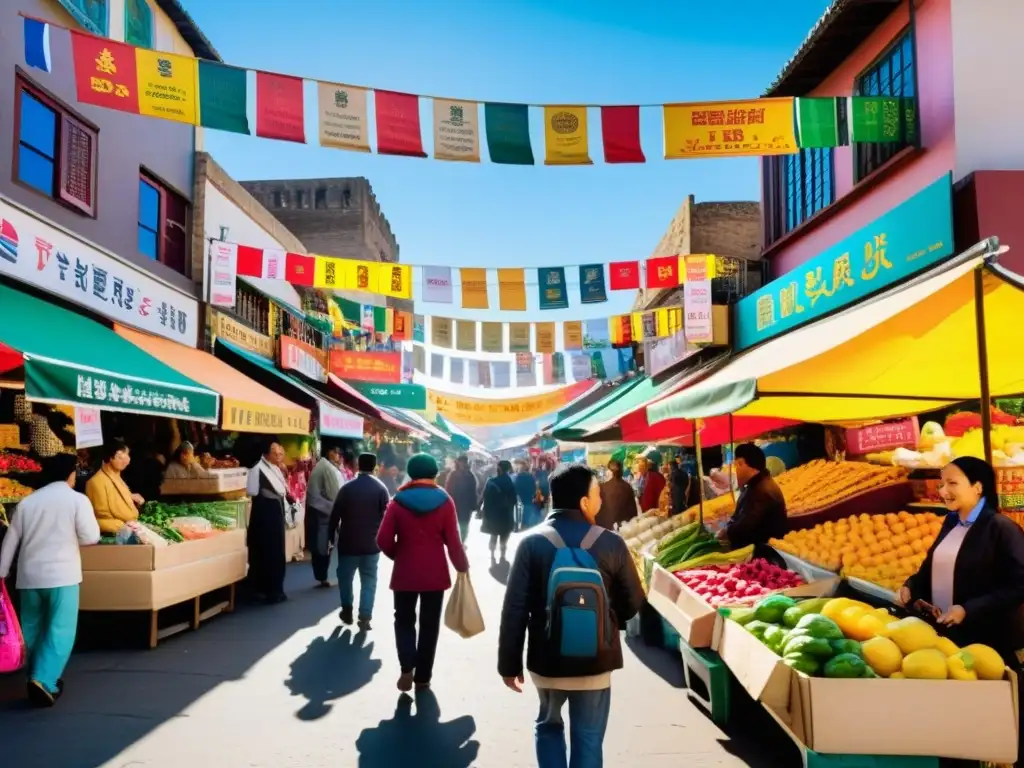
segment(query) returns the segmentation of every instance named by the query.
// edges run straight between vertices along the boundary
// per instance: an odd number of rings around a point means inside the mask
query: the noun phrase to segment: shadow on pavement
[[[667,683],[675,688],[685,688],[685,677],[681,658],[678,651],[674,653],[664,649],[646,644],[643,639],[635,637],[625,637],[625,643],[638,660]]]
[[[288,568],[286,587],[291,600],[278,606],[240,606],[235,614],[215,618],[198,630],[165,640],[154,650],[121,650],[127,643],[116,629],[108,630],[107,650],[75,652],[65,673],[66,692],[54,709],[30,710],[23,701],[24,677],[19,675],[0,678],[0,752],[3,766],[31,766],[35,768],[59,768],[103,765],[166,722],[181,715],[189,706],[220,685],[242,679],[255,664],[299,630],[312,626],[336,609],[336,593],[314,589],[308,563],[298,563]]]
[[[503,585],[507,585],[511,566],[508,561],[500,561],[490,565],[488,570],[490,575],[498,582]]]
[[[440,706],[434,693],[430,690],[416,692],[414,715],[412,711],[414,699],[406,693],[399,697],[393,719],[383,721],[376,727],[363,730],[355,744],[360,756],[358,763],[359,768],[391,768],[404,765],[415,765],[421,768],[469,768],[477,758],[480,744],[471,738],[477,729],[473,718],[467,715],[442,724]]]
[[[381,668],[382,661],[371,658],[374,646],[372,642],[367,643],[367,634],[361,631],[356,633],[338,626],[328,638],[316,637],[302,654],[291,663],[291,675],[285,683],[293,695],[305,697],[306,703],[296,714],[297,718],[304,721],[315,721],[329,714],[333,706],[328,702],[335,701],[353,693],[369,683]]]

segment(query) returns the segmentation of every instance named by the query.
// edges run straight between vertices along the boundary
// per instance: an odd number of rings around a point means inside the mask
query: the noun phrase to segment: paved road
[[[32,712],[16,701],[0,705],[0,754],[5,768],[176,768],[193,765],[227,768],[313,768],[317,766],[375,768],[409,765],[444,768],[526,768],[533,766],[532,729],[536,699],[531,687],[518,697],[503,688],[495,673],[495,637],[502,594],[501,573],[489,573],[487,552],[470,544],[472,573],[488,626],[486,633],[466,642],[443,628],[432,692],[415,700],[396,691],[398,671],[390,620],[389,569],[382,563],[376,623],[372,632],[362,636],[339,626],[335,591],[313,589],[309,564],[292,564],[288,574],[289,602],[276,607],[242,606],[235,615],[215,618],[196,632],[168,639],[155,650],[89,651],[76,654],[66,675],[67,693],[54,710]],[[639,645],[626,650],[625,668],[614,676],[612,721],[606,741],[606,766],[784,766],[797,756],[767,720],[750,705],[738,708],[734,738],[718,729],[686,699],[678,656]]]

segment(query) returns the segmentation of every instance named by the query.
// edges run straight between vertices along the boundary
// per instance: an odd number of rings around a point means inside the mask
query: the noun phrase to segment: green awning
[[[573,439],[586,431],[577,430],[576,426],[628,394],[646,379],[642,378],[635,378],[626,381],[612,389],[606,396],[589,406],[573,414],[569,417],[553,425],[546,432],[558,439]]]
[[[559,440],[575,440],[583,437],[594,428],[615,420],[643,405],[656,400],[671,390],[683,376],[678,375],[657,383],[650,377],[639,378],[632,387],[615,398],[609,398],[597,404],[595,408],[574,421],[566,427],[553,434]]]
[[[175,418],[218,424],[220,397],[216,392],[184,376],[103,325],[76,313],[0,284],[0,343],[20,353],[24,362],[26,396],[34,401]]]
[[[469,450],[473,443],[472,439],[460,429],[446,419],[440,414],[435,414],[435,424],[451,437],[451,442],[463,450]]]

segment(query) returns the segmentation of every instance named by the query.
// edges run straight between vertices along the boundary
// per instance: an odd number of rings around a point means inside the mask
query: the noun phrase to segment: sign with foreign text
[[[346,381],[358,381],[391,384],[401,383],[402,371],[401,352],[355,352],[332,348],[330,355],[330,373]]]
[[[710,344],[714,341],[712,311],[711,281],[708,269],[709,259],[705,256],[686,256],[684,260],[685,280],[683,288],[684,306],[683,328],[686,341],[692,345],[701,345]]]
[[[536,396],[515,399],[487,400],[449,394],[430,390],[428,394],[428,405],[438,413],[458,424],[472,426],[492,426],[508,424],[537,418],[556,411],[590,389],[591,382],[580,382],[564,388]],[[506,365],[508,374],[510,367]]]
[[[364,420],[356,415],[329,405],[323,402],[319,402],[319,430],[321,435],[357,439],[362,439],[364,435]]]
[[[951,175],[947,174],[898,206],[796,269],[739,301],[736,305],[735,351],[740,351],[835,312],[905,280],[954,254]]]
[[[410,410],[425,410],[427,405],[426,388],[420,385],[414,384],[382,384],[353,381],[350,385],[376,405],[380,405]]]
[[[327,381],[327,353],[305,342],[283,335],[280,339],[280,365],[283,370],[295,371],[310,379],[323,383]]]
[[[793,154],[799,150],[796,138],[793,99],[788,97],[709,103],[666,104],[663,111],[665,158],[670,159],[710,157],[762,156],[780,154]]]
[[[79,450],[103,445],[104,442],[100,410],[96,408],[74,407],[74,423],[76,447]]]
[[[887,451],[902,447],[912,449],[916,449],[920,435],[917,416],[908,419],[865,426],[845,430],[847,453],[854,455],[863,455],[874,452]]]
[[[213,313],[213,331],[215,336],[262,357],[269,359],[274,359],[274,344],[273,339],[250,328],[238,321],[221,313]]]
[[[301,435],[308,435],[310,427],[309,420],[309,411],[298,407],[285,409],[286,408],[269,407],[224,397],[221,428],[225,431],[232,431],[278,435],[288,434]]]
[[[238,244],[219,241],[212,241],[210,245],[209,267],[210,271],[210,288],[209,303],[213,306],[231,308],[235,307],[237,282],[237,262]]]
[[[193,347],[197,345],[199,308],[196,298],[169,286],[133,267],[26,212],[5,199],[0,199],[0,273],[58,296],[114,321]]]

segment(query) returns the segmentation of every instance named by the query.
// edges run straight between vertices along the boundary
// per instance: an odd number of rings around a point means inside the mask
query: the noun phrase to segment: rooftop
[[[196,57],[213,61],[222,62],[221,57],[201,30],[181,4],[179,0],[156,0],[157,5],[170,19],[186,42],[193,51]]]

